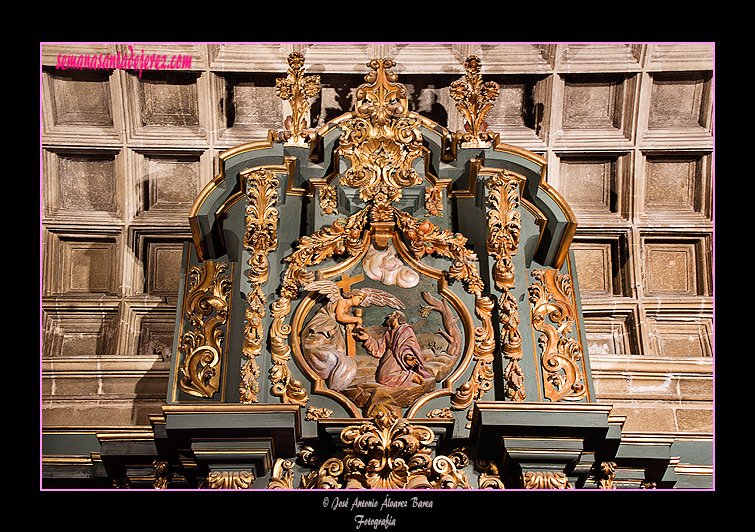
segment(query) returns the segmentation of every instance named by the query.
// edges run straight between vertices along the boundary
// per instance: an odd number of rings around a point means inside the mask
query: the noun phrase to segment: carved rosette
[[[567,274],[560,274],[554,269],[533,270],[532,275],[536,280],[529,288],[533,327],[542,333],[537,341],[542,351],[541,364],[544,371],[543,383],[545,396],[551,401],[571,400],[576,401],[585,397],[587,390],[581,368],[583,355],[580,341],[572,336],[577,314],[573,297],[572,278]]]
[[[475,56],[469,56],[464,63],[466,71],[465,78],[453,82],[450,87],[450,96],[457,102],[456,106],[465,118],[465,132],[458,132],[456,136],[462,141],[462,147],[489,147],[494,136],[492,132],[487,131],[487,124],[484,118],[492,107],[499,94],[499,85],[493,81],[483,82],[481,74],[481,60]]]
[[[524,385],[524,375],[519,363],[522,358],[522,339],[518,329],[520,320],[516,298],[512,296],[511,291],[515,286],[513,257],[517,253],[521,228],[521,217],[519,210],[518,175],[505,170],[494,175],[487,183],[490,192],[488,201],[491,207],[488,213],[488,235],[486,241],[486,250],[496,261],[493,267],[493,276],[496,286],[501,292],[498,308],[499,312],[499,320],[502,324],[501,337],[504,355],[509,361],[504,372],[504,378],[506,382],[506,397],[516,401],[524,400],[526,396]]]
[[[183,362],[180,367],[181,376],[179,383],[181,390],[190,395],[201,397],[212,397],[219,389],[220,367],[222,351],[223,327],[227,323],[230,292],[232,283],[228,276],[222,274],[228,267],[227,263],[218,263],[211,260],[190,269],[190,288],[184,301],[184,314],[194,329],[182,334],[180,348]]]
[[[286,139],[286,144],[300,146],[309,141],[314,133],[307,130],[307,120],[306,115],[311,107],[308,98],[316,97],[320,89],[320,75],[303,76],[304,56],[298,52],[292,52],[287,59],[289,66],[286,78],[276,78],[275,92],[278,97],[289,102],[293,114],[285,120],[285,130],[279,134],[279,140]]]
[[[260,370],[255,358],[262,352],[264,335],[262,320],[264,318],[267,299],[262,287],[267,281],[269,274],[268,253],[276,249],[277,241],[278,212],[276,207],[278,199],[278,181],[272,170],[260,169],[247,174],[247,186],[246,229],[243,246],[252,254],[248,262],[250,267],[248,277],[250,285],[245,316],[244,342],[242,350],[245,360],[241,370],[240,402],[245,404],[258,402],[259,385],[258,380]]]

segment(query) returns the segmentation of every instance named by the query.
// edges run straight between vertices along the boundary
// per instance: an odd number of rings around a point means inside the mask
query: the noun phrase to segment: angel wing
[[[359,306],[368,307],[373,304],[379,306],[389,306],[398,309],[404,309],[405,306],[401,300],[386,292],[377,289],[367,288],[358,288],[357,290],[364,295],[364,299]]]
[[[333,281],[327,280],[313,281],[304,286],[304,289],[308,291],[315,291],[327,296],[329,300],[334,302],[343,299],[340,287],[337,286]]]

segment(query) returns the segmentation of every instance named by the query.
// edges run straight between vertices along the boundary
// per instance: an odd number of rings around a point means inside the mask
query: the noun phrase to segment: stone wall
[[[614,414],[628,416],[625,431],[712,433],[713,369],[713,44],[703,43],[669,44],[261,44],[134,44],[134,53],[191,57],[191,68],[152,70],[56,69],[61,55],[130,53],[127,45],[51,44],[42,45],[42,404],[44,426],[141,426],[164,403],[172,345],[182,243],[190,237],[187,216],[194,197],[218,171],[218,153],[237,145],[266,137],[268,129],[280,129],[290,109],[274,93],[275,78],[285,75],[287,54],[295,50],[305,53],[307,74],[319,73],[324,87],[312,106],[312,125],[320,125],[350,109],[370,58],[387,57],[396,60],[399,79],[410,91],[410,108],[456,131],[463,122],[448,93],[449,84],[464,75],[463,60],[474,53],[482,59],[484,79],[499,82],[501,93],[487,121],[503,142],[531,150],[548,159],[548,181],[565,196],[580,222],[574,243],[592,369],[599,401],[614,404]]]

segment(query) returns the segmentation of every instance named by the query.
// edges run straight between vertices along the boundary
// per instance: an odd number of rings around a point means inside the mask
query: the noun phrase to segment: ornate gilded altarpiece
[[[196,199],[190,217],[193,240],[185,245],[170,383],[163,415],[152,417],[153,433],[143,438],[143,469],[134,467],[134,434],[102,434],[102,463],[117,486],[260,488],[561,488],[672,487],[674,483],[668,440],[633,442],[621,436],[622,418],[611,416],[611,407],[595,401],[573,256],[569,249],[577,220],[564,200],[546,181],[546,161],[534,153],[505,144],[484,120],[500,88],[484,78],[478,57],[465,60],[466,75],[447,88],[465,120],[465,131],[454,132],[412,111],[391,59],[375,59],[365,66],[365,83],[356,89],[354,109],[317,129],[308,128],[309,103],[319,90],[319,76],[307,75],[303,56],[292,53],[287,75],[277,80],[276,95],[289,103],[291,113],[280,131],[271,131],[267,141],[242,145],[220,154],[221,171]],[[123,441],[132,444],[129,458],[117,454]]]

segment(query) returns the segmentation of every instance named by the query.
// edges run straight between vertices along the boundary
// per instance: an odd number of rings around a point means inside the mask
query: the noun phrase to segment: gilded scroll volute
[[[577,311],[573,298],[573,289],[571,276],[567,274],[560,274],[555,269],[540,269],[532,272],[532,276],[537,280],[529,287],[533,327],[542,333],[538,339],[538,343],[542,351],[541,364],[544,371],[543,380],[545,395],[551,401],[569,400],[576,401],[585,398],[588,390],[581,367],[583,355],[580,339],[571,336],[577,317]]]
[[[222,341],[224,334],[222,327],[227,322],[231,287],[231,279],[222,273],[228,268],[227,263],[219,263],[212,261],[207,261],[192,268],[189,273],[190,287],[184,302],[185,314],[193,329],[182,334],[180,348],[183,359],[180,369],[182,376],[179,381],[181,390],[190,395],[200,397],[211,397],[219,390],[220,374],[219,368],[222,355]]]

